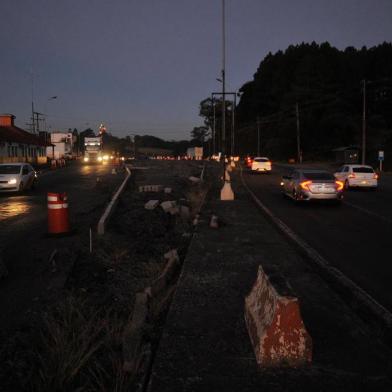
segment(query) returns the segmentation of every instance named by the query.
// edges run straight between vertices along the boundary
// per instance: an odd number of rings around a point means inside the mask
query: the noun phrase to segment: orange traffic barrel
[[[69,232],[69,224],[68,205],[68,201],[66,193],[47,193],[48,223],[48,234],[64,234]]]

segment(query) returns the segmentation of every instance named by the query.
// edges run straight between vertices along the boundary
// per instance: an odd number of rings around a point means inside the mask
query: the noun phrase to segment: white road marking
[[[343,203],[351,207],[369,215],[370,216],[377,218],[381,220],[390,224],[392,224],[392,219],[390,219],[384,216],[378,214],[367,209],[352,203],[348,202],[345,200],[344,199]]]

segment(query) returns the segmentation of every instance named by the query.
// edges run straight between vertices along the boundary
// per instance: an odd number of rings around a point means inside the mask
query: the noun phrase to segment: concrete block
[[[234,200],[234,194],[232,190],[230,182],[227,182],[227,180],[221,190],[220,199],[220,200],[225,201],[229,201]]]
[[[312,359],[312,340],[306,329],[301,317],[298,299],[290,295],[283,295],[277,292],[277,284],[270,283],[274,280],[267,276],[261,266],[259,266],[257,279],[250,293],[245,300],[245,319],[248,331],[256,357],[257,362],[260,367],[279,367],[283,366],[296,367],[311,363]]]
[[[176,201],[165,201],[160,204],[162,208],[165,212],[170,212],[170,209],[174,208],[175,206],[176,208]]]
[[[195,183],[199,183],[201,182],[200,178],[192,176],[190,176],[189,179],[192,183],[197,184]]]
[[[211,218],[210,223],[210,227],[213,228],[217,228],[219,227],[218,218],[216,215],[212,215]]]
[[[145,204],[144,208],[148,210],[154,210],[159,204],[159,200],[150,200]]]
[[[141,185],[143,186],[139,186],[139,192],[158,192],[162,191],[162,185]]]

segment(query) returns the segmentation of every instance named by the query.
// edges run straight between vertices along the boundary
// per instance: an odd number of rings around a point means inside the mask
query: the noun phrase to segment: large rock
[[[298,299],[290,294],[291,289],[285,281],[278,275],[267,276],[260,265],[259,267],[257,279],[250,293],[245,300],[245,318],[248,331],[259,366],[264,367],[277,367],[282,366],[297,367],[312,362],[312,340],[305,327],[301,317]]]

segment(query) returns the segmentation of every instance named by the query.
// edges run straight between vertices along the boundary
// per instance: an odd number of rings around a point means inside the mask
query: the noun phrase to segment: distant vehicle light
[[[9,180],[8,183],[9,184],[16,184],[17,183],[17,179],[13,178]]]
[[[373,177],[373,179],[378,179],[379,175],[378,177],[378,174],[375,173]]]
[[[280,183],[281,186],[284,186],[284,182],[282,180]]]
[[[109,156],[108,155],[104,155],[103,158],[103,160],[108,160],[109,158]]]
[[[97,159],[100,163],[103,159],[100,155]]]
[[[89,160],[89,158],[88,157],[84,157],[84,162],[88,162]]]
[[[335,181],[336,187],[337,187],[337,191],[339,191],[343,190],[344,186],[344,183],[341,181]]]
[[[121,157],[121,160],[124,161],[125,159],[125,157]]]
[[[309,187],[312,183],[312,181],[308,180],[309,181],[304,181],[300,183],[301,188],[305,190],[310,191],[310,188]]]
[[[110,159],[113,159],[115,157],[112,155],[111,154]]]

